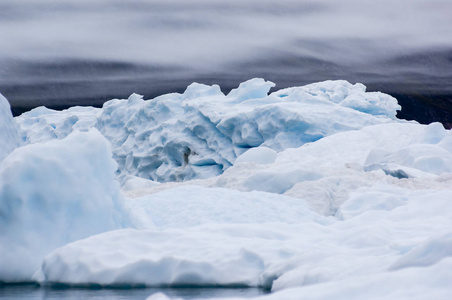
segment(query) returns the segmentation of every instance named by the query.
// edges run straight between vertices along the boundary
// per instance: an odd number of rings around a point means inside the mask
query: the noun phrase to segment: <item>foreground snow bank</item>
[[[0,166],[0,254],[1,260],[0,281],[29,281],[32,275],[38,268],[44,256],[55,248],[85,237],[124,226],[124,218],[118,185],[114,179],[116,164],[111,158],[110,146],[98,131],[92,130],[86,133],[74,133],[63,139],[25,146],[17,149],[4,159]]]
[[[304,222],[308,228],[314,223],[324,225],[334,223],[333,219],[319,216],[310,210],[304,201],[281,195],[259,192],[245,193],[232,190],[194,186],[184,186],[134,199],[129,199],[126,204],[134,217],[135,223],[141,230],[130,230],[116,231],[106,235],[98,235],[63,247],[50,254],[44,261],[41,273],[36,279],[49,283],[55,282],[76,285],[86,285],[93,283],[104,285],[191,286],[262,286],[261,276],[266,268],[265,262],[289,257],[290,242],[286,250],[275,247],[278,240],[282,245],[291,236],[284,232],[293,229],[283,224],[299,224]],[[90,267],[93,263],[98,267],[94,270]],[[276,231],[273,226],[281,227]]]
[[[140,231],[120,231],[95,236],[61,247],[46,257],[38,278],[41,282],[83,285],[94,283],[102,285],[201,286],[259,286],[273,289],[274,299],[308,294],[298,291],[305,288],[322,298],[323,286],[328,286],[340,293],[345,292],[344,285],[361,297],[364,290],[356,283],[362,281],[367,288],[374,279],[388,287],[382,293],[392,297],[405,292],[391,280],[399,280],[402,285],[417,282],[432,272],[442,272],[442,276],[450,278],[447,260],[452,254],[450,247],[452,200],[452,134],[437,124],[396,123],[376,125],[333,135],[295,149],[289,149],[279,153],[276,158],[257,162],[250,158],[231,167],[221,176],[205,180],[191,181],[191,185],[168,183],[128,191],[129,198],[126,203]],[[447,289],[445,285],[431,286],[424,282],[423,287],[428,286],[441,296]],[[436,162],[428,168],[417,162],[425,159]],[[411,155],[393,155],[391,153],[407,153]],[[380,156],[378,149],[386,149]],[[384,163],[391,158],[391,165]]]
[[[195,286],[259,286],[278,291],[293,287],[359,279],[381,273],[390,274],[395,271],[413,267],[423,268],[435,265],[451,255],[450,242],[452,211],[452,191],[445,186],[436,192],[410,189],[378,183],[371,187],[362,189],[343,205],[339,218],[323,217],[311,212],[304,201],[284,196],[242,193],[235,191],[189,187],[168,190],[137,199],[144,209],[138,210],[139,202],[132,211],[139,219],[147,215],[155,224],[140,223],[142,230],[123,230],[98,235],[69,244],[56,250],[45,258],[38,279],[44,282],[77,285],[99,284],[104,285]],[[183,200],[178,197],[190,195]],[[268,215],[271,210],[275,216]],[[240,198],[240,194],[248,198]]]
[[[217,85],[209,86],[193,82],[183,94],[167,94],[145,102],[140,95],[133,94],[126,100],[112,100],[105,103],[102,109],[74,108],[61,112],[38,108],[17,118],[22,130],[22,139],[29,143],[64,137],[74,129],[84,130],[94,125],[112,144],[114,157],[118,163],[121,177],[131,175],[162,182],[179,181],[216,176],[234,164],[237,157],[250,148],[260,146],[279,151],[292,147],[297,147],[341,131],[359,129],[368,125],[394,122],[396,112],[400,107],[395,99],[386,94],[367,92],[362,84],[353,85],[345,81],[327,81],[300,87],[281,90],[268,95],[269,89],[275,85],[262,79],[253,79],[241,84],[227,95],[223,94]]]

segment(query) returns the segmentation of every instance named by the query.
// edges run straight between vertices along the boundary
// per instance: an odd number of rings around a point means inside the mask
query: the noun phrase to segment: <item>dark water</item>
[[[251,298],[268,293],[263,290],[255,288],[162,288],[145,288],[123,289],[98,289],[76,288],[42,288],[31,285],[20,285],[18,286],[0,286],[0,299],[23,300],[38,300],[79,299],[100,299],[123,300],[127,299],[134,300],[143,300],[155,293],[161,292],[172,298],[193,299],[203,299],[217,297],[217,298],[228,297],[242,297]]]

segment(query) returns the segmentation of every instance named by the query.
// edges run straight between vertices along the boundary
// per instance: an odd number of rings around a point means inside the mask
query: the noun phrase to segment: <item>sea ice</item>
[[[400,107],[394,98],[386,94],[366,92],[362,84],[353,85],[345,81],[327,81],[302,87],[285,89],[267,95],[274,84],[262,79],[252,79],[242,84],[225,96],[217,85],[209,86],[193,82],[183,94],[168,94],[149,100],[143,100],[142,96],[133,93],[127,100],[112,100],[105,103],[102,109],[76,107],[60,112],[39,108],[16,118],[21,126],[22,140],[26,143],[33,143],[67,136],[73,129],[86,130],[94,126],[111,142],[114,157],[118,164],[121,179],[128,174],[160,182],[183,181],[198,178],[206,178],[222,174],[228,168],[235,163],[236,158],[250,148],[261,146],[280,152],[288,148],[295,148],[338,132],[359,129],[365,126],[396,121],[394,116]]]
[[[135,93],[126,100],[110,100],[101,109],[74,108],[61,112],[38,108],[17,118],[23,145],[9,154],[0,165],[0,258],[0,281],[34,280],[44,284],[127,286],[256,286],[271,289],[272,294],[257,299],[332,299],[424,298],[447,299],[451,293],[452,163],[452,133],[437,122],[427,125],[395,119],[395,113],[400,107],[394,98],[384,94],[366,92],[364,86],[343,81],[329,81],[268,93],[273,83],[255,79],[242,84],[225,96],[217,85],[191,84],[183,94],[167,94],[148,101]],[[168,299],[164,294],[158,294],[149,299]]]
[[[336,218],[320,216],[308,210],[304,201],[276,195],[252,194],[241,200],[234,191],[186,187],[182,189],[172,189],[140,198],[143,210],[139,210],[140,203],[130,212],[139,219],[147,215],[155,224],[139,223],[142,228],[156,226],[152,229],[114,231],[90,237],[59,248],[46,257],[38,277],[41,281],[81,285],[94,283],[104,285],[194,286],[259,286],[278,291],[294,287],[349,280],[381,273],[389,273],[402,261],[404,267],[417,266],[430,266],[450,255],[449,242],[452,209],[451,204],[452,190],[446,189],[434,192],[426,190],[419,191],[377,183],[373,187],[360,189],[341,208]],[[435,249],[427,261],[422,254],[426,249]],[[215,196],[224,194],[218,198],[219,207],[215,206]],[[266,217],[272,210],[275,216]],[[413,248],[414,254],[405,254]],[[192,195],[185,199],[180,199],[184,195]],[[436,237],[433,242],[428,242],[432,237]]]
[[[405,259],[405,253],[426,243],[430,249],[436,247],[428,261],[437,262],[450,255],[447,242],[428,243],[432,239],[442,241],[450,232],[452,190],[450,173],[434,174],[428,178],[397,178],[382,171],[367,171],[362,167],[372,149],[384,147],[390,151],[396,151],[412,145],[438,147],[436,154],[443,155],[451,150],[441,146],[443,141],[451,132],[446,131],[441,140],[419,142],[420,133],[430,130],[428,126],[411,123],[402,124],[396,123],[369,126],[357,131],[349,131],[327,137],[296,149],[289,149],[278,154],[274,164],[256,165],[247,163],[234,165],[219,177],[192,183],[212,188],[163,184],[149,188],[147,196],[127,199],[127,205],[143,235],[135,237],[133,232],[121,233],[122,239],[103,234],[62,247],[45,258],[40,279],[47,281],[57,281],[61,274],[68,274],[61,281],[68,284],[88,284],[93,281],[106,285],[191,285],[195,286],[216,285],[241,285],[233,279],[242,278],[241,284],[271,288],[275,292],[293,287],[318,284],[388,272],[401,261],[408,261],[407,266],[425,265],[423,257],[414,254]],[[297,182],[290,190],[292,197],[250,191],[254,187],[264,191],[271,185],[277,185],[285,180]],[[234,245],[253,255],[251,261],[261,261],[257,264],[246,263],[249,257],[233,256],[241,251],[230,249],[224,254],[225,245]],[[308,191],[323,186],[332,198],[310,198]],[[312,212],[309,207],[315,210],[316,201],[323,201],[329,208],[325,218]],[[155,278],[149,274],[159,273],[168,261],[180,268],[170,267],[172,276]],[[93,262],[112,277],[99,276],[87,271],[87,262]],[[277,182],[254,179],[253,186],[249,187],[249,178],[256,178],[256,174],[273,174],[273,178],[282,178]],[[222,258],[226,255],[231,259],[226,262],[232,268],[236,262],[238,269],[229,269],[231,277],[225,276]],[[308,174],[315,171],[318,177],[289,177],[288,174]],[[121,258],[120,267],[108,262],[109,257]],[[112,243],[108,252],[93,245]],[[135,270],[140,266],[146,265],[146,271]],[[77,259],[80,255],[79,249],[83,249],[83,259]],[[213,186],[223,186],[231,189],[218,189]],[[130,245],[141,245],[132,247],[139,250],[129,250]],[[126,236],[131,240],[123,244]],[[276,193],[285,192],[274,188]],[[393,135],[401,137],[394,141]],[[245,192],[233,191],[239,188]],[[210,274],[210,280],[203,275]]]
[[[54,249],[73,241],[98,233],[130,225],[122,207],[118,184],[114,179],[116,164],[111,157],[110,145],[97,130],[93,129],[85,133],[74,132],[65,139],[33,144],[18,148],[3,160],[0,165],[0,281],[12,282],[29,281],[41,263],[44,256]]]

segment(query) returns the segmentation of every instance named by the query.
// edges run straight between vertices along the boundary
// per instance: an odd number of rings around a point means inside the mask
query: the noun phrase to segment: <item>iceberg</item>
[[[233,165],[237,157],[249,149],[260,146],[269,148],[279,152],[288,148],[295,148],[341,131],[360,129],[365,126],[396,121],[395,114],[401,108],[393,97],[379,93],[366,92],[362,84],[353,85],[345,81],[328,81],[297,88],[285,89],[268,94],[274,83],[259,79],[252,79],[242,84],[227,95],[223,94],[218,85],[209,86],[193,82],[183,94],[169,94],[145,101],[141,95],[133,94],[126,100],[112,100],[105,103],[102,109],[76,107],[60,112],[37,108],[16,118],[21,125],[22,139],[28,144],[47,140],[64,138],[75,129],[85,131],[92,127],[97,128],[111,144],[114,157],[118,164],[119,176],[132,175],[159,182],[180,181],[217,176]]]
[[[70,242],[96,234],[130,225],[127,219],[127,215],[122,207],[122,200],[118,184],[113,176],[117,165],[112,159],[109,144],[97,130],[93,129],[85,133],[74,132],[65,139],[27,145],[16,149],[0,163],[0,254],[1,260],[0,281],[13,282],[30,281],[31,277],[40,265],[44,256],[54,249]]]
[[[395,118],[400,107],[392,96],[376,92],[366,92],[365,86],[344,81],[328,81],[270,92],[275,84],[261,79],[251,79],[225,95],[219,87],[193,83],[181,94],[167,94],[148,101],[136,93],[123,100],[116,99],[106,102],[102,108],[72,108],[62,111],[38,108],[15,118],[19,140],[0,163],[0,255],[8,259],[0,262],[0,282],[32,281],[44,285],[131,287],[259,287],[272,292],[256,299],[407,298],[422,299],[430,296],[440,299],[450,295],[451,266],[452,190],[452,133],[439,123],[424,125]],[[160,292],[148,299],[171,299]]]

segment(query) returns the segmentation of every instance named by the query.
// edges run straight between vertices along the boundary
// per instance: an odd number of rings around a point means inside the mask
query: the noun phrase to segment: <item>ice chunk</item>
[[[127,191],[150,188],[160,184],[156,182],[142,178],[131,175],[126,175],[123,181],[125,181],[124,182],[122,186],[122,190]]]
[[[238,88],[231,90],[227,97],[233,99],[240,101],[263,98],[267,96],[270,89],[276,85],[274,83],[260,78],[255,78],[242,83],[241,83]]]
[[[74,285],[87,285],[94,283],[106,286],[136,285],[159,286],[230,286],[256,286],[264,265],[261,257],[255,253],[242,249],[240,244],[235,243],[236,239],[225,236],[219,236],[199,231],[194,233],[178,231],[163,232],[125,229],[114,231],[82,240],[65,246],[56,250],[46,257],[41,270],[35,277],[50,283],[62,283]]]
[[[374,115],[380,115],[389,117],[395,119],[397,110],[401,110],[401,106],[398,104],[396,99],[386,94],[379,92],[358,93],[348,96],[339,104],[346,107],[352,108],[356,110]]]
[[[292,224],[306,221],[324,223],[328,221],[324,218],[313,213],[307,206],[306,202],[300,199],[276,194],[260,192],[241,192],[229,189],[215,188],[206,188],[198,186],[182,186],[147,195],[136,199],[128,199],[126,205],[134,216],[137,224],[141,228],[156,228],[160,229],[175,228],[186,228],[206,224],[256,224],[281,222]]]
[[[218,175],[231,164],[235,157],[230,140],[218,131],[210,120],[191,107],[191,101],[178,94],[170,94],[148,101],[141,102],[116,100],[105,103],[103,109],[96,126],[112,144],[114,157],[118,163],[121,176],[132,175],[156,181],[183,181],[198,177],[203,178]],[[186,99],[187,103],[182,104]]]
[[[405,195],[400,194],[400,189],[387,186],[388,185],[378,185],[378,184],[371,187],[367,187],[355,190],[340,208],[340,213],[336,214],[343,218],[350,218],[373,210],[382,211],[389,211],[401,206],[405,205],[409,197]]]
[[[9,103],[5,97],[0,93],[0,162],[12,151],[19,146],[20,142],[19,143],[18,127],[12,115]]]
[[[196,83],[191,83],[187,88],[183,94],[183,96],[187,99],[195,99],[201,97],[224,96],[224,95],[221,91],[220,87],[218,85],[214,85],[210,86],[202,84]]]
[[[144,101],[143,99],[143,95],[139,95],[139,94],[134,93],[132,94],[131,94],[127,100],[129,104],[133,105],[135,104],[139,104],[143,102]]]
[[[277,152],[267,147],[255,147],[257,148],[252,148],[247,151],[241,155],[236,159],[235,164],[241,163],[245,163],[249,162],[259,164],[270,164],[274,162],[276,158]]]
[[[94,129],[85,133],[76,132],[63,139],[29,145],[16,149],[0,164],[0,254],[1,260],[0,281],[12,282],[17,281],[30,281],[32,275],[38,268],[44,256],[54,249],[67,243],[98,233],[122,227],[128,222],[122,207],[119,188],[114,179],[116,164],[112,159],[109,144],[98,131]]]
[[[425,128],[421,134],[414,141],[414,142],[431,144],[437,144],[441,142],[446,136],[448,132],[441,123],[435,122],[434,122],[425,127]],[[452,151],[452,147],[448,150]],[[450,135],[450,130],[449,133]]]
[[[66,110],[60,111],[53,110],[42,107],[38,107],[15,118],[19,124],[22,144],[29,144],[48,141],[54,139],[62,139],[69,135],[74,130],[83,131],[87,131],[96,124],[98,115],[101,109],[92,107],[72,107]]]
[[[217,85],[209,86],[193,82],[183,94],[167,94],[151,100],[143,100],[142,96],[133,93],[127,100],[112,100],[105,103],[102,109],[86,108],[73,108],[60,112],[38,108],[17,118],[21,126],[23,143],[33,143],[67,136],[74,128],[84,131],[94,126],[111,142],[114,158],[118,164],[119,178],[130,175],[161,182],[208,178],[221,174],[233,164],[238,156],[250,148],[267,147],[279,152],[289,148],[295,148],[339,132],[359,129],[371,125],[392,122],[398,106],[392,97],[382,94],[365,92],[365,87],[360,84],[353,85],[345,81],[327,81],[313,84],[303,87],[289,88],[267,95],[273,83],[257,78],[245,82],[225,96]]]
[[[256,190],[268,192],[281,194],[292,188],[296,183],[307,181],[312,181],[320,179],[322,175],[316,172],[307,170],[295,169],[296,170],[273,172],[275,171],[260,172],[249,177],[243,184],[250,190]]]
[[[344,80],[329,80],[321,82],[309,84],[301,87],[288,88],[277,91],[271,94],[291,101],[321,100],[323,104],[330,102],[337,104],[341,103],[348,95],[361,94],[366,92],[366,87],[362,84],[358,83],[354,85]]]
[[[361,285],[363,278],[379,277],[383,279],[394,275],[388,268],[409,250],[424,242],[431,235],[441,235],[450,232],[451,216],[450,189],[433,192],[429,190],[418,191],[399,187],[388,188],[383,184],[358,190],[362,196],[359,201],[354,200],[343,211],[354,212],[339,220],[318,216],[305,210],[303,201],[298,204],[301,209],[298,217],[290,209],[298,206],[295,200],[275,195],[264,198],[264,193],[241,193],[223,190],[187,187],[163,192],[141,198],[136,208],[131,211],[134,216],[137,210],[156,222],[158,227],[152,230],[119,230],[101,234],[63,246],[46,257],[39,274],[36,278],[46,283],[58,282],[73,285],[99,284],[109,286],[141,286],[259,286],[278,291],[299,286],[303,287],[327,284],[340,286],[340,281]],[[378,201],[379,193],[388,195],[386,203],[394,202],[401,205],[385,206],[375,202],[368,204],[365,195],[371,195]],[[409,273],[419,279],[429,276],[428,269],[423,267]],[[438,264],[447,263],[448,251],[439,249],[435,257],[444,257]],[[218,208],[214,195],[220,195]]]
[[[391,270],[396,270],[409,267],[430,266],[447,257],[452,257],[452,233],[449,233],[440,237],[430,239],[424,243],[415,247],[410,251],[401,257],[393,264],[390,267]]]
[[[392,153],[381,149],[375,149],[370,152],[364,166],[365,170],[370,171],[380,168],[390,175],[393,175],[395,171],[399,170],[401,177],[410,177],[423,176],[422,172],[433,174],[437,175],[448,172],[452,172],[452,153],[438,146],[431,144],[411,144]],[[410,171],[410,168],[421,172]],[[402,167],[397,168],[397,165]]]
[[[395,120],[396,112],[401,109],[396,99],[386,94],[378,92],[366,92],[366,87],[359,83],[353,85],[346,81],[342,80],[333,81],[329,80],[323,82],[310,84],[302,87],[284,89],[271,94],[292,101],[309,100],[311,101],[315,99],[322,100],[324,104],[330,102],[359,111],[376,116],[384,116]]]

